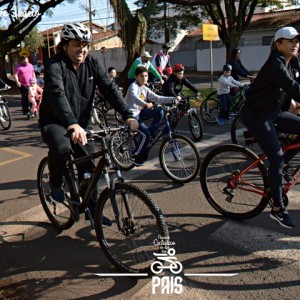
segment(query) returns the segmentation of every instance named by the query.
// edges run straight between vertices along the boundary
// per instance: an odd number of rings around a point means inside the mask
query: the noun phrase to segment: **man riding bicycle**
[[[50,174],[50,187],[51,191],[50,196],[51,201],[61,203],[65,201],[65,193],[63,187],[63,175],[66,162],[71,152],[75,158],[80,157],[93,152],[93,142],[87,140],[86,132],[90,127],[94,96],[96,85],[117,111],[121,113],[126,123],[135,131],[138,127],[138,122],[134,119],[132,114],[118,90],[111,80],[99,59],[88,54],[89,45],[92,40],[91,31],[84,25],[75,21],[75,23],[68,23],[63,26],[61,33],[61,42],[59,46],[59,53],[50,58],[45,65],[45,73],[44,78],[45,82],[44,89],[43,100],[40,107],[40,116],[39,121],[42,137],[49,147],[48,158],[48,163]],[[93,173],[94,168],[94,164],[91,160],[89,163],[78,165],[78,176],[81,181],[85,172]],[[92,214],[95,203],[89,203],[89,208]],[[71,139],[65,135],[68,131],[72,131]]]

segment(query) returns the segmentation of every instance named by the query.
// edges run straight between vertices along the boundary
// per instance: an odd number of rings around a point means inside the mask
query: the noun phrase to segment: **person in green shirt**
[[[152,74],[153,76],[159,80],[162,85],[164,82],[164,81],[161,76],[156,69],[152,64],[150,60],[152,57],[148,51],[146,51],[142,53],[141,56],[136,59],[132,65],[128,73],[128,79],[130,84],[135,81],[135,71],[138,66],[143,66],[147,68],[148,72]]]

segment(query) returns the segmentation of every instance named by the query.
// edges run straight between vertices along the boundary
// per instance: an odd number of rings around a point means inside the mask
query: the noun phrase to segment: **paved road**
[[[163,294],[157,288],[154,295],[151,278],[139,280],[125,277],[97,277],[96,273],[116,272],[100,251],[93,231],[81,220],[68,231],[58,232],[48,222],[40,206],[36,188],[36,172],[39,160],[47,154],[46,146],[41,142],[36,120],[26,120],[21,114],[17,101],[9,101],[13,111],[13,126],[9,131],[0,133],[0,145],[1,206],[0,215],[1,226],[0,231],[0,299],[169,299],[180,296]],[[198,178],[184,186],[173,183],[160,170],[158,162],[153,154],[147,165],[123,174],[127,179],[146,189],[163,210],[167,221],[178,260],[182,263],[184,270],[183,274],[206,274],[207,276],[182,275],[183,290],[180,299],[299,299],[300,268],[299,261],[300,239],[299,204],[290,203],[290,211],[297,224],[296,230],[287,230],[272,222],[268,217],[268,210],[253,219],[242,222],[236,222],[223,218],[212,209],[202,195]],[[208,126],[206,124],[204,138],[197,146],[202,157],[215,144],[229,142],[228,127]],[[213,277],[211,273],[238,274],[231,277]]]

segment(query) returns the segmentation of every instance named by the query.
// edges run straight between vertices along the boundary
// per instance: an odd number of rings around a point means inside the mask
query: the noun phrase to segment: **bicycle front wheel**
[[[203,192],[207,200],[216,211],[227,217],[234,219],[245,219],[254,217],[264,210],[268,203],[268,197],[262,195],[266,194],[268,189],[266,168],[262,162],[249,168],[249,166],[257,160],[258,156],[250,150],[238,145],[223,145],[212,150],[205,158],[202,163],[200,171],[200,181]]]
[[[115,200],[116,208],[111,200],[111,192],[107,187],[100,195],[96,205],[95,214],[95,229],[98,241],[105,255],[112,264],[118,269],[123,272],[132,273],[146,273],[150,275],[150,268],[155,259],[154,253],[160,253],[166,249],[154,241],[165,241],[169,239],[168,229],[162,213],[158,207],[151,199],[147,193],[138,187],[129,183],[123,182],[119,182],[115,184]],[[111,226],[102,226],[102,215],[111,220]],[[114,216],[119,214],[120,227],[118,227],[118,222]]]
[[[108,126],[108,123],[105,115],[101,110],[99,107],[95,106],[94,105],[93,109],[91,121],[92,125],[95,129],[96,130],[98,130],[101,125],[104,126]]]
[[[8,107],[7,104],[3,103],[0,103],[0,124],[3,129],[4,130],[8,130],[11,126],[11,115]]]
[[[122,130],[117,131],[111,135],[110,141],[109,143],[109,147],[111,154],[112,159],[116,165],[118,165],[121,169],[125,170],[129,170],[133,168],[135,166],[134,164],[130,159],[131,156],[135,148],[135,141],[128,131],[124,130],[120,129]]]
[[[68,204],[69,200],[62,203],[55,203],[51,201],[50,196],[49,172],[48,165],[48,156],[42,159],[39,165],[37,175],[37,179],[38,191],[41,203],[46,214],[53,226],[59,229],[64,230],[70,228],[74,224],[74,220],[71,214],[70,208]],[[74,199],[74,194],[70,177],[65,174],[64,179],[63,187],[65,191],[65,197],[68,199]]]
[[[218,100],[214,98],[208,98],[204,100],[200,106],[200,114],[204,121],[205,121],[210,124],[215,124],[220,110],[220,104]]]
[[[172,139],[165,139],[162,143],[159,152],[159,158],[161,166],[164,172],[169,178],[175,182],[180,183],[185,183],[189,182],[194,179],[197,175],[199,171],[201,161],[200,159],[200,155],[194,143],[190,139],[183,135],[173,134]]]
[[[200,119],[194,110],[189,114],[188,118],[189,128],[192,136],[196,142],[200,141],[202,139],[203,135],[203,127]]]

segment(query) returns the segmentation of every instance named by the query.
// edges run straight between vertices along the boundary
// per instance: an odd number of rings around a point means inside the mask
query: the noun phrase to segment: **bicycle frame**
[[[243,175],[245,174],[255,167],[260,164],[263,164],[263,160],[268,156],[264,153],[260,155],[259,155],[258,159],[252,163],[246,168],[238,173],[239,174],[235,174],[228,180],[228,184],[229,188],[236,188],[258,194],[264,197],[268,197],[269,193],[269,191],[265,191],[264,189],[257,186],[251,183],[246,182],[242,180]],[[283,188],[284,193],[287,194],[292,187],[299,181],[300,177],[300,170],[298,165],[297,167],[297,171],[291,178],[291,180],[284,185]],[[283,152],[285,153],[290,150],[300,150],[300,142],[282,147]],[[253,189],[241,187],[240,184],[253,188]],[[235,182],[239,182],[236,185]]]
[[[197,109],[191,108],[190,103],[190,97],[185,97],[184,101],[185,101],[184,105],[184,109],[179,109],[178,107],[175,109],[178,109],[180,113],[179,112],[179,117],[177,118],[176,119],[172,125],[173,125],[172,128],[175,128],[187,112],[190,115],[193,110],[196,114],[197,113],[196,110]]]
[[[92,179],[89,183],[86,191],[84,196],[82,196],[82,202],[80,203],[78,188],[74,179],[73,182],[73,188],[76,193],[76,198],[71,202],[78,207],[79,213],[83,213],[87,206],[91,198],[93,192],[97,185],[102,173],[104,174],[105,181],[107,186],[110,190],[111,196],[111,202],[116,219],[119,230],[122,230],[122,223],[120,211],[117,202],[115,198],[115,181],[123,181],[120,170],[118,166],[114,166],[114,170],[117,176],[116,178],[110,178],[108,169],[111,165],[110,155],[107,146],[104,136],[100,136],[101,150],[85,156],[83,157],[68,160],[66,167],[66,171],[70,174],[71,178],[76,178],[73,166],[77,164],[83,163],[90,160],[93,160],[100,157],[93,174]],[[123,197],[125,204],[126,209],[128,216],[132,217],[131,211],[127,197]],[[103,129],[102,131],[94,131],[93,133],[94,135],[103,133]],[[72,211],[73,214],[77,212]]]

